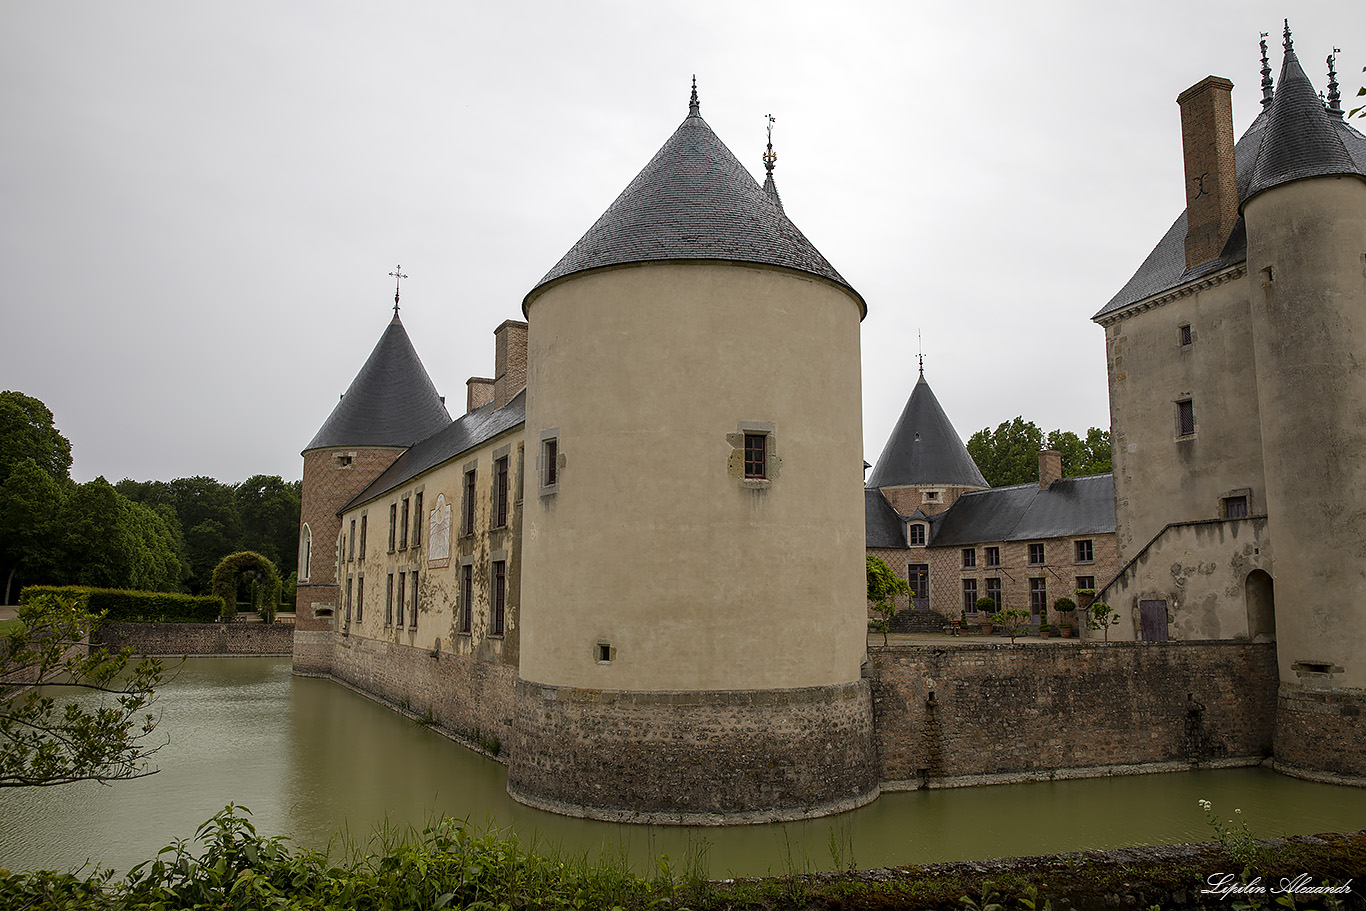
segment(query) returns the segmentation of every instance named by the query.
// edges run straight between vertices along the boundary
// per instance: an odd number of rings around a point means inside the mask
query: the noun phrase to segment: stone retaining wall
[[[1099,643],[1059,646],[1046,643],[891,646],[870,649],[875,714],[884,787],[900,788],[957,786],[1002,781],[1221,765],[1255,765],[1271,754],[1278,681],[1275,644],[1229,642]]]
[[[1338,688],[1316,689],[1284,683],[1280,688],[1275,733],[1276,769],[1298,777],[1358,785],[1366,785],[1366,702],[1366,693],[1356,689]]]
[[[292,654],[294,631],[293,626],[256,623],[137,623],[111,622],[102,624],[91,638],[91,648],[106,648],[112,651],[130,647],[135,654],[150,656],[225,655],[288,656]]]

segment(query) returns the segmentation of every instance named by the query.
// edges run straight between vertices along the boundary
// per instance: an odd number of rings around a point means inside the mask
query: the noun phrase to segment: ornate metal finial
[[[1341,98],[1335,68],[1335,56],[1342,51],[1338,48],[1334,47],[1332,52],[1327,58],[1329,80],[1326,110],[1330,117],[1339,120],[1344,120],[1344,114],[1341,104]]]
[[[921,335],[921,331],[917,329],[918,351],[919,375],[921,380],[924,379],[923,346],[923,341]]]
[[[1262,66],[1261,70],[1262,80],[1261,84],[1263,95],[1261,105],[1267,110],[1272,104],[1274,97],[1274,91],[1270,65],[1269,66],[1267,39],[1269,33],[1261,32],[1260,37],[1261,58]]]
[[[388,274],[396,279],[396,287],[394,301],[394,314],[396,319],[398,317],[400,296],[399,287],[399,282],[403,279],[409,278],[406,274],[403,274],[401,265],[397,265],[395,271]]]
[[[763,156],[764,167],[770,176],[772,174],[777,158],[776,154],[773,150],[772,139],[772,131],[776,118],[770,114],[765,115],[767,122],[767,144],[766,151]]]
[[[1288,18],[1284,20],[1284,32],[1283,45],[1286,53],[1293,53],[1293,42],[1290,30],[1288,24]]]
[[[694,73],[692,81],[691,95],[689,105],[689,116],[700,116],[700,106],[698,98],[696,77]]]

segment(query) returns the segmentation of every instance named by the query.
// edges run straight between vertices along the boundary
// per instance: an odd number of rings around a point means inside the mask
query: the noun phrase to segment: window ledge
[[[741,486],[747,489],[756,490],[764,490],[769,489],[772,485],[771,479],[748,478],[744,478],[740,480]]]

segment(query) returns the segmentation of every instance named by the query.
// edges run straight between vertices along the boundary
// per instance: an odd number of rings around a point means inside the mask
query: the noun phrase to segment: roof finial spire
[[[1293,45],[1293,41],[1288,24],[1288,17],[1284,21],[1284,34],[1283,43],[1284,49],[1287,54],[1291,54],[1294,50]]]
[[[1332,52],[1327,58],[1329,80],[1326,110],[1330,117],[1337,120],[1344,120],[1344,114],[1341,104],[1341,98],[1335,70],[1335,56],[1342,51],[1338,48],[1334,47]]]
[[[401,272],[402,266],[398,265],[395,271],[388,274],[396,279],[396,287],[394,301],[394,316],[397,320],[399,313],[399,302],[400,298],[399,285],[400,280],[408,278],[409,277]]]
[[[776,122],[776,118],[770,114],[765,115],[767,122],[767,146],[763,159],[766,171],[771,175],[774,169],[776,163],[777,157],[773,150],[772,139],[773,124]]]
[[[1269,33],[1263,32],[1260,35],[1261,60],[1262,64],[1261,71],[1262,79],[1261,84],[1263,95],[1261,103],[1264,109],[1269,109],[1274,99],[1274,90],[1271,75],[1271,69],[1268,58],[1267,38]]]
[[[923,341],[921,336],[921,332],[918,328],[917,332],[918,348],[919,376],[920,380],[924,380],[923,346]]]
[[[692,80],[692,85],[689,106],[689,116],[700,116],[700,106],[698,98],[696,77],[694,73]]]

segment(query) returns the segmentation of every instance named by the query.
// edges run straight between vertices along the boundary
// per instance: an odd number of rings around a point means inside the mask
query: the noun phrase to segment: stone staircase
[[[905,609],[894,615],[890,622],[890,631],[894,633],[943,633],[948,624],[948,619],[943,615],[931,609]]]

